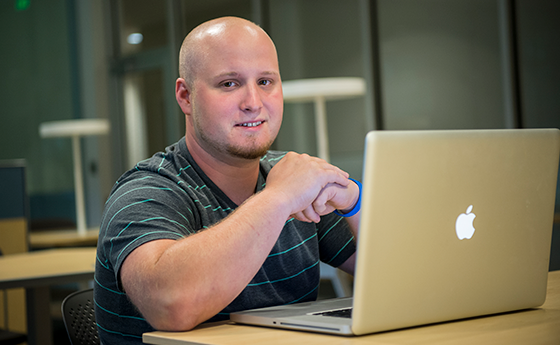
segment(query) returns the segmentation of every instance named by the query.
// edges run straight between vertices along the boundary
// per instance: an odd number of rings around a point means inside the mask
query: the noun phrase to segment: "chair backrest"
[[[72,293],[65,298],[62,303],[62,313],[65,326],[72,345],[95,345],[100,344],[97,327],[95,320],[93,298],[93,289],[87,289]]]

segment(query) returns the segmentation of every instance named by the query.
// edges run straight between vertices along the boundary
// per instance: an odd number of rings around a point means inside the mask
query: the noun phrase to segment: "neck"
[[[259,159],[250,160],[234,157],[229,157],[226,159],[211,154],[198,145],[186,139],[187,146],[191,155],[198,165],[211,180],[236,204],[240,205],[247,199],[253,195],[258,180],[259,168]]]

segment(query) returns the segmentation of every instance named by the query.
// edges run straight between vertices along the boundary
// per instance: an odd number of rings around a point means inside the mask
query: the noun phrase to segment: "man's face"
[[[191,92],[192,113],[190,119],[198,145],[213,155],[224,155],[248,159],[254,159],[264,155],[276,137],[282,121],[283,103],[282,90],[276,52],[273,45],[263,33],[252,34],[242,31],[234,35],[225,36],[213,40],[205,47],[198,64]]]

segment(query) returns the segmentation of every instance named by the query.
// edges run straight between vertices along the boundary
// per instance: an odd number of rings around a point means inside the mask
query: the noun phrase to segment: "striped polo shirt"
[[[100,228],[95,274],[94,295],[96,319],[102,344],[140,344],[142,333],[154,330],[131,303],[119,283],[119,271],[125,258],[137,247],[150,241],[162,239],[181,239],[210,227],[226,217],[237,207],[204,173],[196,164],[187,149],[185,138],[149,159],[141,162],[122,176],[116,183],[106,203]],[[320,276],[319,265],[320,260],[337,268],[355,252],[354,239],[346,221],[335,214],[323,216],[320,224],[306,223],[291,218],[287,221],[276,243],[260,269],[253,279],[234,301],[209,321],[228,319],[230,312],[254,308],[316,300]],[[267,173],[284,156],[284,152],[269,151],[261,160],[256,192],[265,188]]]

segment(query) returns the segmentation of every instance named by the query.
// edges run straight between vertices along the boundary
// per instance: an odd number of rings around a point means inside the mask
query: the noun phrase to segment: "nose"
[[[242,110],[246,112],[253,113],[259,112],[263,105],[261,97],[261,92],[260,88],[256,85],[251,83],[246,86],[246,91],[243,99],[241,105]]]

